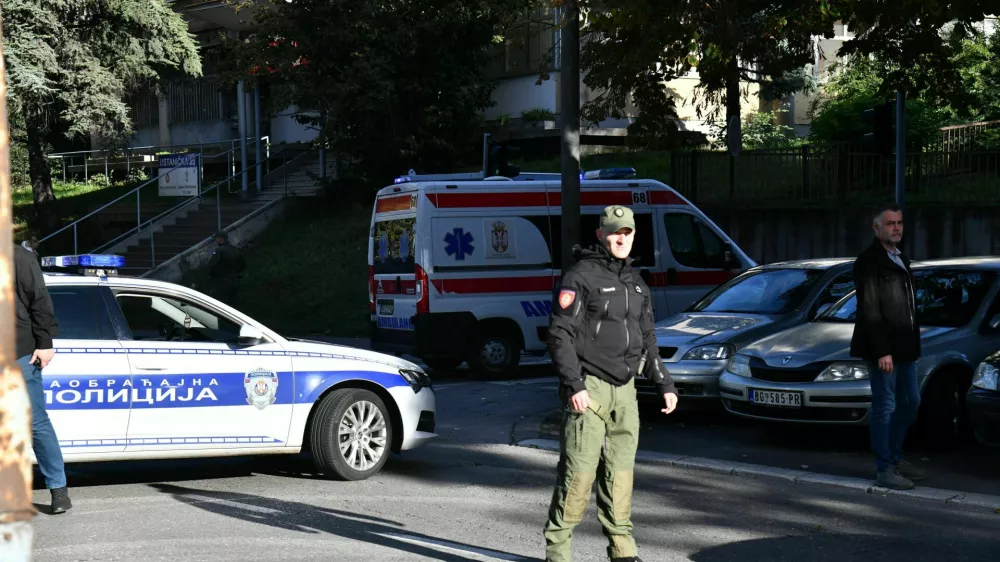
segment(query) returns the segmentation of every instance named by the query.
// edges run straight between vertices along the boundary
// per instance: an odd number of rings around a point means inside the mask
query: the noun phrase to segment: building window
[[[559,29],[556,24],[556,11],[550,6],[541,6],[532,9],[517,23],[509,31],[503,45],[495,51],[493,60],[487,72],[491,78],[528,75],[555,70],[558,66],[557,45],[559,34]]]

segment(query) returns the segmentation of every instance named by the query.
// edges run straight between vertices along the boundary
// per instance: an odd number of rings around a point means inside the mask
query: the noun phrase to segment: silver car
[[[755,267],[717,287],[697,301],[684,312],[665,319],[656,324],[657,341],[661,356],[677,387],[679,396],[718,399],[718,378],[725,368],[728,359],[739,347],[768,335],[806,322],[836,302],[854,288],[852,269],[853,258],[835,258],[784,262]],[[637,389],[641,398],[650,399],[658,394],[648,381],[638,379]]]
[[[730,359],[720,381],[720,391],[725,408],[735,414],[749,417],[797,422],[867,425],[872,398],[868,369],[865,362],[849,356],[857,303],[853,292],[811,322],[777,333],[748,345]],[[922,355],[916,366],[922,399],[917,423],[921,433],[931,438],[948,440],[965,431],[964,398],[976,366],[1000,346],[1000,297],[1000,258],[989,257],[928,261],[912,265],[915,280],[918,323],[921,327]]]

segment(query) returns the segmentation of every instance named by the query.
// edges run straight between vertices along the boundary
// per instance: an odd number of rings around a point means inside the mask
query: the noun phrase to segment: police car
[[[66,462],[298,453],[309,449],[320,472],[344,480],[362,480],[380,471],[391,452],[413,449],[435,438],[435,398],[429,378],[417,365],[394,357],[360,349],[285,338],[231,307],[189,288],[155,280],[118,276],[116,269],[124,266],[124,258],[112,255],[42,257],[42,265],[60,329],[55,357],[42,373],[45,402]]]

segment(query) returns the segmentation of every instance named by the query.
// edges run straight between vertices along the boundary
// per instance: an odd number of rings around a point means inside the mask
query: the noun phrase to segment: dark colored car
[[[984,444],[996,446],[1000,446],[1000,350],[986,359],[977,367],[969,390],[966,396],[966,407],[971,424],[977,440]],[[990,319],[990,323],[995,329],[1000,328],[1000,314]]]

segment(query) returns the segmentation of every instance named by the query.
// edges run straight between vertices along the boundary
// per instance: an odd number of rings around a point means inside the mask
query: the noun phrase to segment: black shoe
[[[63,488],[52,489],[50,490],[52,499],[51,506],[51,514],[58,514],[63,513],[72,507],[71,499],[70,501],[67,487],[61,487]]]

